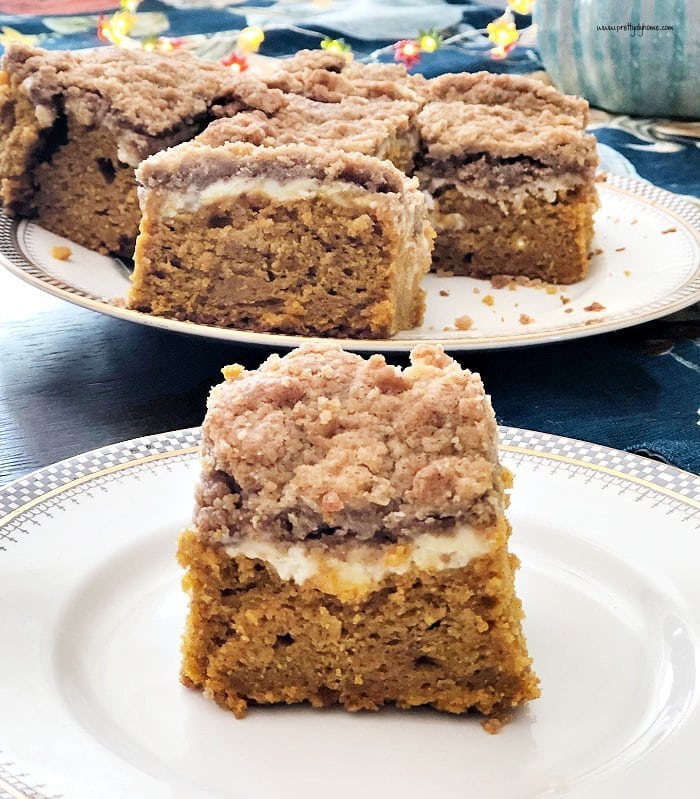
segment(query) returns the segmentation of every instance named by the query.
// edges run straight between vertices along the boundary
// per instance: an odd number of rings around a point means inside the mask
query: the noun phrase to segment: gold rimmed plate
[[[307,708],[254,708],[242,722],[178,682],[179,644],[187,606],[174,556],[178,531],[189,521],[198,463],[199,430],[186,430],[114,444],[38,471],[0,490],[0,796],[15,799],[80,799],[132,797],[206,799],[311,799],[402,796],[406,799],[463,795],[465,787],[491,799],[656,799],[660,784],[674,796],[690,797],[695,783],[695,755],[699,738],[700,594],[696,565],[700,554],[700,478],[667,465],[585,442],[513,428],[501,428],[501,459],[516,475],[509,515],[514,529],[510,547],[522,561],[516,584],[526,612],[525,631],[543,693],[496,736],[485,734],[477,717],[388,709],[372,714]]]

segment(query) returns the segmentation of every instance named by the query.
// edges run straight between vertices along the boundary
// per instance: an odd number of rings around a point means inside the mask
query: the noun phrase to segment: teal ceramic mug
[[[594,106],[613,112],[645,116],[700,117],[700,0],[536,0],[534,10],[538,45],[544,65],[556,86],[565,93],[582,95]]]

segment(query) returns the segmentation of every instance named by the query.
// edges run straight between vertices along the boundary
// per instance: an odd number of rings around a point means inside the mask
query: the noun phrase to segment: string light
[[[526,15],[531,14],[536,0],[507,0],[509,7],[518,14]]]
[[[117,46],[130,46],[129,35],[135,24],[135,16],[131,11],[124,10],[115,13],[111,18],[107,19],[102,15],[98,18],[98,37],[104,41],[108,41]]]
[[[417,39],[402,40],[374,51],[362,61],[377,61],[380,55],[393,51],[395,61],[403,63],[409,69],[420,62],[421,53],[432,53],[442,47],[460,46],[468,50],[482,50],[484,32],[493,46],[489,52],[493,59],[505,59],[521,37],[514,20],[513,13],[530,15],[536,0],[507,0],[508,6],[504,14],[487,25],[485,31],[466,31],[445,39],[437,29],[433,28],[419,32]],[[129,36],[136,25],[136,12],[143,0],[120,0],[120,9],[110,17],[100,14],[98,18],[97,33],[100,40],[124,48],[142,48],[147,51],[157,50],[166,52],[178,48],[184,40],[150,35],[141,40]],[[236,51],[221,59],[221,63],[236,71],[244,71],[250,67],[245,54],[257,52],[265,38],[265,31],[257,26],[246,26],[238,35]],[[321,38],[320,47],[329,52],[345,54],[348,60],[352,59],[352,49],[343,38],[334,38],[311,31],[296,30]],[[313,0],[317,5],[329,5],[333,0]]]
[[[419,32],[419,36],[418,40],[421,51],[431,53],[436,51],[440,46],[443,40],[442,36],[436,29],[429,29],[431,30]]]
[[[228,67],[235,72],[241,72],[247,70],[249,66],[248,62],[244,55],[237,54],[234,51],[227,56],[219,60],[221,64]]]
[[[419,42],[412,40],[403,40],[393,44],[394,52],[394,56],[395,60],[404,63],[409,69],[419,62],[421,49]]]
[[[492,48],[490,52],[493,59],[497,60],[501,60],[507,57],[508,53],[515,47],[515,43],[507,45],[498,45]]]
[[[345,42],[343,38],[334,39],[326,36],[321,42],[321,49],[329,52],[338,53],[351,53],[351,47]]]
[[[257,52],[265,37],[264,31],[260,28],[256,26],[251,26],[243,29],[239,34],[237,43],[239,48],[245,52]]]
[[[496,45],[504,48],[516,42],[519,36],[516,26],[508,10],[505,14],[487,25],[486,31],[489,39]]]

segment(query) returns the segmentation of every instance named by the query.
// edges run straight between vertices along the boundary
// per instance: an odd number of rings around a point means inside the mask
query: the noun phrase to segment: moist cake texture
[[[507,551],[506,489],[511,479],[498,463],[496,422],[479,376],[464,371],[436,345],[414,348],[410,366],[402,371],[375,354],[366,360],[328,344],[309,344],[282,358],[273,355],[253,373],[234,366],[224,370],[226,381],[212,391],[203,427],[202,468],[192,525],[180,535],[179,560],[187,571],[183,583],[190,596],[190,612],[183,641],[182,681],[242,717],[249,704],[308,702],[317,707],[339,703],[349,710],[376,709],[388,703],[403,707],[430,705],[456,714],[471,710],[502,717],[539,693],[521,629],[522,611],[512,583],[518,560]]]
[[[84,52],[44,51],[15,43],[3,57],[3,80],[0,86],[0,188],[4,210],[14,215],[35,216],[44,227],[93,249],[128,256],[132,255],[140,217],[133,167],[149,155],[190,138],[203,129],[211,118],[209,110],[214,103],[226,102],[229,107],[263,107],[271,110],[282,95],[253,78],[236,78],[225,66],[200,60],[184,51],[165,55],[110,47]]]
[[[138,170],[143,215],[136,253],[129,307],[183,320],[269,332],[317,335],[352,335],[380,338],[420,323],[424,310],[424,293],[418,285],[429,266],[433,232],[427,221],[424,200],[416,185],[389,163],[353,153],[330,155],[318,148],[302,145],[263,147],[239,143],[207,144],[205,140],[184,144],[147,159]]]
[[[428,82],[423,93],[427,102],[417,117],[421,146],[416,173],[422,189],[430,195],[431,219],[438,233],[433,266],[455,273],[483,277],[499,274],[525,275],[560,283],[570,283],[584,278],[588,268],[588,251],[592,234],[592,215],[598,204],[593,180],[597,163],[594,137],[584,133],[588,106],[586,101],[564,95],[540,82],[519,76],[484,73],[445,75]]]

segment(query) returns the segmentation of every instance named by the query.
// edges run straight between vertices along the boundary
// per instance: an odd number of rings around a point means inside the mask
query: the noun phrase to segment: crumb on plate
[[[591,312],[599,312],[605,310],[605,306],[595,301],[589,305],[584,307],[584,311]]]
[[[473,322],[472,318],[467,315],[463,315],[454,319],[455,327],[459,330],[468,330],[472,328]]]
[[[58,260],[64,261],[69,259],[72,255],[72,250],[66,246],[59,245],[51,247],[50,253],[52,257]]]

